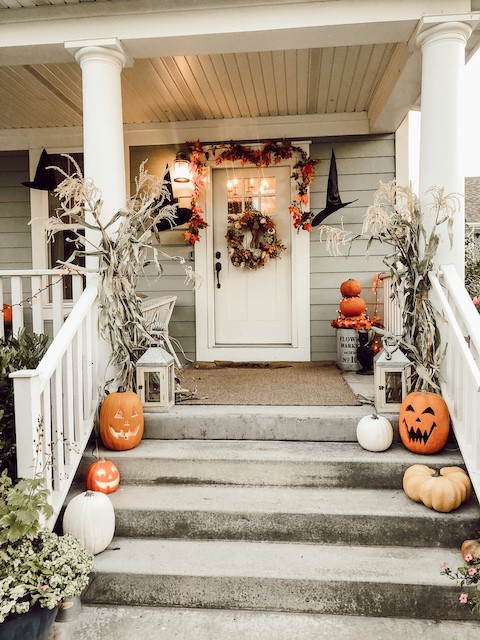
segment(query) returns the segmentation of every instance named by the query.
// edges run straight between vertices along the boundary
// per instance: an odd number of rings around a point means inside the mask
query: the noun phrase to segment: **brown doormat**
[[[219,362],[215,363],[194,363],[178,373],[179,382],[182,392],[176,396],[176,403],[207,405],[258,405],[291,406],[299,405],[314,406],[351,406],[360,404],[339,370],[332,362],[290,363],[240,363]]]

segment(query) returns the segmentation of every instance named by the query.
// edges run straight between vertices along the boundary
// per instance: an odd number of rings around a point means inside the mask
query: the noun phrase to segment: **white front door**
[[[204,283],[196,292],[196,327],[197,359],[205,361],[220,360],[247,361],[308,361],[310,357],[310,317],[309,234],[303,230],[299,233],[294,229],[288,208],[292,199],[292,168],[289,164],[259,169],[255,168],[227,168],[214,166],[210,168],[207,190],[206,209],[207,229],[203,232],[202,239],[195,247],[195,270],[204,276]],[[272,219],[275,223],[277,238],[287,247],[277,258],[269,259],[264,266],[253,269],[233,265],[226,237],[229,216],[241,214],[250,206]],[[251,230],[246,229],[243,243],[246,249],[251,249]],[[267,186],[260,190],[262,180],[266,180]]]
[[[213,222],[215,265],[221,266],[215,286],[214,305],[215,341],[216,345],[292,345],[292,308],[290,218],[288,211],[290,200],[290,179],[288,167],[266,168],[260,175],[256,168],[237,169],[234,174],[223,168],[213,171]],[[275,221],[277,238],[288,248],[279,257],[268,260],[266,264],[253,269],[232,265],[226,238],[228,219],[233,220],[251,207]],[[252,233],[245,228],[244,247],[251,252]]]

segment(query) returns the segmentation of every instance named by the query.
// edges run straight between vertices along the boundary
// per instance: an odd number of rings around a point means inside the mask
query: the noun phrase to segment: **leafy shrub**
[[[20,369],[35,369],[45,353],[47,349],[48,336],[41,334],[33,334],[23,330],[16,336],[10,336],[5,339],[0,339],[0,471],[6,468],[11,478],[16,478],[15,437],[13,381],[9,378],[9,374]]]

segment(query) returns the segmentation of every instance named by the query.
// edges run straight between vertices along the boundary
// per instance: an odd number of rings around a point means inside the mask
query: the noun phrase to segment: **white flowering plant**
[[[35,604],[51,609],[57,607],[61,601],[68,600],[80,595],[87,586],[93,569],[93,556],[83,549],[77,539],[69,534],[62,536],[41,527],[41,518],[50,516],[51,508],[47,501],[48,493],[44,486],[44,480],[40,478],[20,480],[15,486],[5,471],[0,477],[0,624],[8,615],[25,613]]]

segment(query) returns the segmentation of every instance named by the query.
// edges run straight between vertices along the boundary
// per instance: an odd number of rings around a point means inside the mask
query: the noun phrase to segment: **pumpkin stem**
[[[378,413],[377,415],[374,411],[371,415],[371,418],[377,420],[375,419],[379,419]]]
[[[94,496],[95,492],[91,490],[87,490],[85,493],[85,497],[90,497]]]

